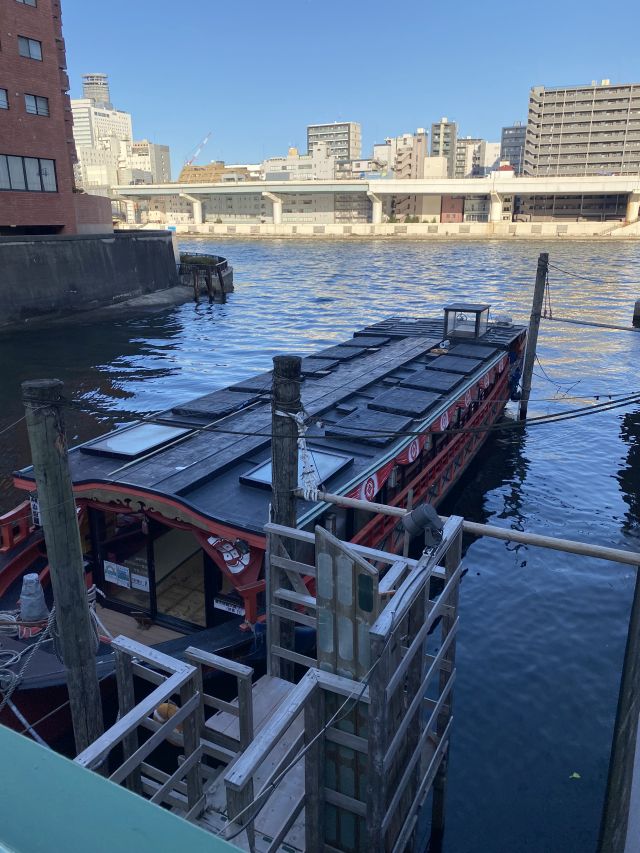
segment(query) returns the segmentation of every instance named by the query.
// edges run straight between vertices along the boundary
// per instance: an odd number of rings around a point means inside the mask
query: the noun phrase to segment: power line
[[[549,262],[548,266],[563,274],[573,278],[585,280],[597,283],[602,283],[617,284],[618,280],[591,277],[569,271]]]

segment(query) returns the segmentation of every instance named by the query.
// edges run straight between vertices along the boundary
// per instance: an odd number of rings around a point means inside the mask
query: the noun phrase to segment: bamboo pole
[[[574,554],[602,559],[636,567],[640,564],[640,553],[580,542],[473,522],[465,520],[463,524],[464,532],[479,536],[484,536],[531,545]],[[318,500],[349,508],[364,510],[376,514],[382,514],[402,518],[407,513],[406,509],[319,491]],[[297,494],[302,495],[301,490],[295,490]],[[447,517],[441,516],[445,522]]]

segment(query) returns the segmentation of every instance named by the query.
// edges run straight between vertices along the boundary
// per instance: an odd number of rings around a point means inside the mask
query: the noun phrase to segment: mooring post
[[[632,325],[637,328],[640,328],[640,299],[635,302],[634,307]]]
[[[522,381],[522,395],[520,403],[519,416],[521,420],[526,419],[531,387],[533,369],[536,353],[538,335],[547,276],[549,255],[542,252],[539,256],[535,283],[532,307],[528,331]]]
[[[66,674],[76,749],[79,754],[103,733],[103,718],[96,664],[95,635],[91,624],[78,522],[69,469],[66,438],[62,413],[62,382],[58,380],[36,380],[22,383],[22,391],[39,504],[53,589],[57,628]]]
[[[301,410],[301,357],[292,355],[285,355],[273,357],[272,400],[272,521],[277,524],[292,528],[296,527],[297,518],[295,490],[298,486],[298,428],[294,418]],[[294,651],[294,635],[292,622],[281,622],[280,647]],[[280,659],[280,677],[293,680],[293,663]],[[295,550],[289,554],[295,560]]]

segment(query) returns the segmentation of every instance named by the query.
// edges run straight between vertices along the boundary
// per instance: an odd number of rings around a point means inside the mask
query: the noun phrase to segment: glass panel
[[[18,39],[19,49],[19,53],[21,56],[29,58],[30,56],[28,39],[19,36]]]
[[[89,452],[100,452],[129,457],[133,457],[167,443],[174,439],[189,433],[190,429],[170,427],[157,424],[149,423],[118,431],[85,445],[82,449]]]
[[[42,60],[42,55],[41,44],[38,40],[28,39],[29,47],[29,54],[32,59]]]
[[[7,156],[11,186],[12,189],[17,190],[25,190],[25,181],[22,158],[14,156]]]
[[[105,581],[105,592],[108,597],[144,610],[150,610],[149,581],[147,550],[147,535],[143,526],[143,519],[139,516],[128,514],[105,514],[106,536],[101,547]]]
[[[8,94],[6,89],[0,89],[0,108],[8,109]]]
[[[8,167],[7,162],[7,157],[4,155],[0,155],[0,190],[3,189],[5,190],[10,189],[11,185],[10,184]]]
[[[55,169],[55,161],[47,159],[40,159],[40,167],[43,189],[47,192],[57,192],[57,187]]]
[[[40,178],[40,170],[38,158],[24,158],[25,170],[27,178],[27,189],[31,191],[41,191],[42,189]]]
[[[36,114],[37,112],[36,100],[35,96],[29,94],[25,94],[25,106],[27,113],[32,114]]]
[[[160,535],[154,542],[154,557],[157,609],[158,613],[202,626],[206,626],[203,552],[194,536],[188,531],[172,529]]]
[[[43,116],[49,116],[49,102],[47,97],[36,97],[37,113]]]
[[[324,483],[332,476],[352,461],[353,457],[321,451],[314,448],[309,448],[311,462],[320,483]],[[269,460],[241,477],[242,480],[270,486],[272,479],[271,461]],[[302,487],[302,469],[303,463],[301,454],[299,454],[298,463],[298,485]]]

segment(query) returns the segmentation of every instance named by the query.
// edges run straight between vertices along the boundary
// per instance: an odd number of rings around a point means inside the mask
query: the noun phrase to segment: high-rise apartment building
[[[77,222],[73,183],[73,164],[75,154],[70,115],[64,39],[62,35],[60,2],[54,0],[31,0],[31,2],[3,2],[0,26],[0,234],[76,233]]]
[[[521,175],[524,170],[524,156],[526,132],[527,126],[521,122],[515,122],[513,125],[502,128],[501,135],[500,159],[508,161],[513,168],[516,175]]]
[[[111,108],[96,105],[93,100],[87,98],[71,100],[71,105],[73,120],[73,136],[77,147],[100,147],[113,137],[123,142],[132,142],[132,117],[129,113]]]
[[[97,106],[104,107],[108,109],[112,109],[112,105],[110,95],[108,76],[103,73],[95,73],[91,74],[84,74],[82,80],[83,94],[83,98],[91,100]]]
[[[474,157],[476,150],[482,141],[480,138],[464,137],[457,139],[456,146],[456,155],[454,173],[453,177],[458,178],[468,178],[473,177]]]
[[[133,141],[128,150],[128,167],[132,169],[150,173],[153,183],[166,183],[171,181],[170,150],[168,146],[154,143],[147,140]]]
[[[432,124],[431,131],[431,156],[441,156],[446,157],[448,165],[447,176],[453,178],[455,174],[457,139],[457,122],[449,121],[446,117],[442,117],[439,122]]]
[[[524,173],[535,176],[560,175],[640,174],[640,84],[612,84],[608,79],[600,82],[592,81],[591,85],[562,87],[533,87],[530,93],[524,160]]]
[[[336,122],[329,124],[316,124],[307,126],[307,152],[310,156],[319,143],[326,143],[329,155],[334,156],[337,161],[356,160],[361,158],[361,125],[356,122]]]

